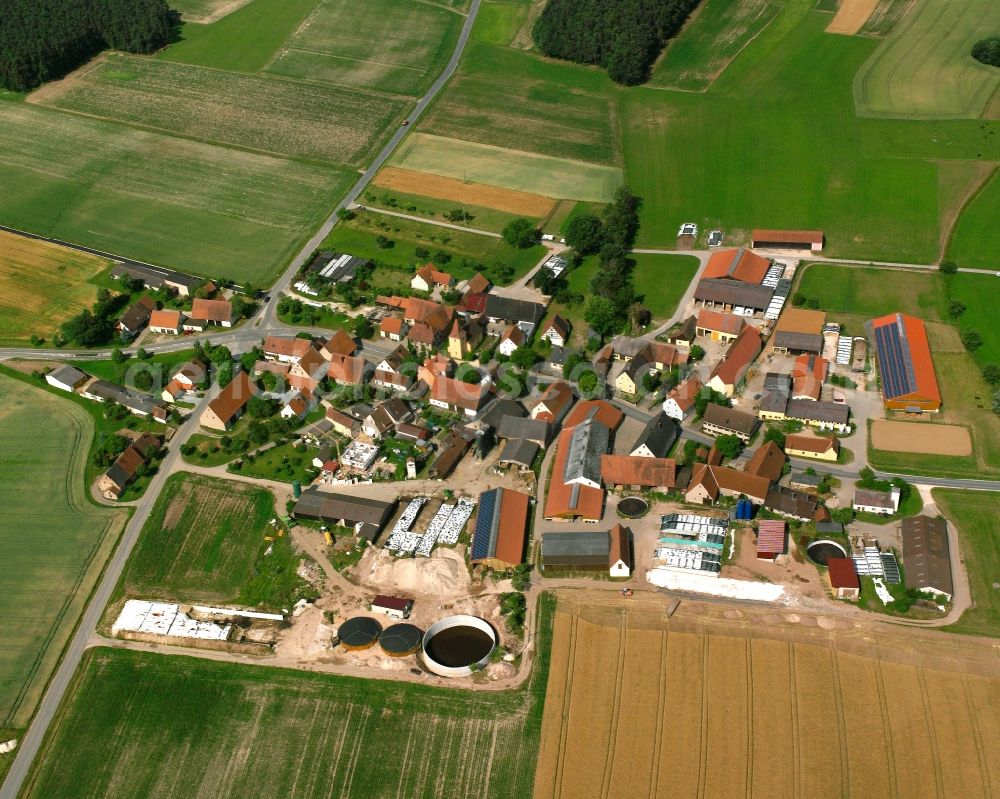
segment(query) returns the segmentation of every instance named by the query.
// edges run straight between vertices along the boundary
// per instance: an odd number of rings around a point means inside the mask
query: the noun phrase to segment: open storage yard
[[[703,605],[686,614],[685,605],[666,623],[663,617],[663,597],[638,601],[628,607],[566,602],[556,612],[549,683],[534,797],[724,797],[743,796],[794,797],[922,795],[985,797],[1000,775],[1000,670],[987,645],[947,635],[912,631],[913,638],[895,632],[874,643],[845,620],[822,619],[824,626],[807,626],[803,617],[771,611],[743,611]]]
[[[94,428],[90,418],[78,405],[11,378],[0,375],[0,500],[5,518],[0,528],[0,585],[0,613],[6,621],[0,628],[0,730],[22,728],[27,722],[127,517],[126,511],[97,507],[88,499],[82,477]],[[9,760],[0,757],[0,777]]]
[[[530,680],[518,689],[502,691],[449,690],[400,681],[358,679],[104,649],[90,651],[25,796],[67,799],[112,794],[118,799],[170,799],[206,792],[219,799],[251,796],[338,797],[434,797],[456,799],[471,797],[525,797],[531,792],[546,684],[552,601],[543,599],[539,619],[538,653]]]
[[[0,231],[0,342],[18,343],[27,342],[33,334],[47,338],[57,331],[62,322],[85,308],[90,308],[96,297],[97,287],[88,281],[109,265],[104,259],[46,242],[31,239]]]

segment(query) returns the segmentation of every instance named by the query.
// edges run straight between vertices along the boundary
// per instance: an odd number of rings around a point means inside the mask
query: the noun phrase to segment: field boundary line
[[[931,761],[934,769],[935,788],[938,798],[946,795],[944,790],[941,757],[928,690],[927,690],[925,669],[921,666],[916,666],[917,676],[924,713],[924,717],[931,749],[932,757]]]
[[[575,672],[574,666],[578,632],[577,631],[579,616],[578,612],[572,612],[571,617],[569,651],[567,661],[567,669],[565,677],[565,687],[562,713],[561,718],[559,744],[557,750],[557,758],[552,797],[559,797],[562,793],[562,782],[565,766],[566,740],[568,736],[568,724],[572,701],[573,679]]]
[[[405,776],[413,745],[414,735],[415,732],[411,716],[411,722],[410,731],[404,751],[402,760],[400,764],[400,774]],[[397,789],[396,795],[397,799],[402,799],[401,796],[404,784],[404,779],[400,779]],[[490,767],[492,762],[488,761]]]
[[[410,70],[421,73],[426,71],[418,68],[404,65],[378,61],[373,59],[356,58],[323,51],[313,50],[302,48],[289,47],[285,49],[285,52],[299,52],[324,56],[335,59],[338,59],[360,63],[366,63],[393,68]],[[298,83],[304,83],[308,85],[326,85],[338,87],[344,85],[327,81],[313,83],[308,81],[303,81],[292,78],[288,78],[284,73],[275,72],[270,74],[276,75],[276,79],[283,79]]]
[[[898,790],[895,760],[895,750],[892,737],[891,723],[889,718],[881,662],[877,656],[873,659],[878,697],[883,726],[883,738],[886,744],[887,754],[886,764],[890,785],[889,795],[894,796],[898,795]]]
[[[431,0],[416,0],[416,2],[432,7],[441,9],[455,14],[463,18],[467,17],[467,13],[458,9],[440,3],[434,2]]]
[[[745,785],[744,794],[748,799],[752,799],[753,789],[754,738],[753,731],[753,699],[754,695],[753,672],[752,640],[749,635],[744,639],[745,647],[744,657],[747,680],[746,688],[747,696],[747,711],[745,718],[747,741],[747,760],[745,772]]]
[[[496,748],[498,733],[498,729],[497,725],[493,725],[492,732],[492,737],[489,755],[487,759],[487,767],[483,782],[484,792],[484,799],[488,799],[492,770]]]
[[[992,181],[1000,176],[1000,164],[995,164],[987,175],[970,191],[964,196],[951,221],[947,231],[942,231],[938,261],[943,260],[951,246],[954,235],[960,219],[969,206],[978,199]],[[996,92],[1000,92],[999,86]]]
[[[666,700],[666,667],[669,643],[669,630],[661,630],[661,652],[658,687],[657,704],[657,723],[654,735],[654,743],[652,763],[650,778],[650,799],[656,799],[657,794],[659,765],[663,735],[664,717],[664,711]]]
[[[847,744],[846,720],[844,716],[844,701],[843,688],[840,674],[838,654],[834,644],[834,638],[830,639],[830,652],[832,664],[833,688],[836,699],[838,730],[839,736],[841,768],[843,779],[843,793],[849,793],[850,787],[850,762]]]
[[[967,673],[961,673],[964,694],[970,718],[973,736],[975,742],[982,783],[985,789],[987,797],[993,798],[993,793],[990,776],[990,772],[984,749],[976,706],[971,694]]]
[[[605,751],[605,763],[602,780],[601,799],[607,799],[611,786],[611,775],[614,768],[616,746],[617,748],[617,732],[620,716],[622,689],[627,642],[628,641],[626,619],[626,612],[623,608],[620,621],[618,655],[616,660],[615,691],[611,717],[609,721],[609,745]]]
[[[698,788],[698,799],[704,799],[706,790],[708,761],[708,682],[710,674],[709,637],[702,632],[699,636],[702,648],[702,674],[701,697],[701,719]]]
[[[795,654],[795,645],[790,639],[787,643],[789,662],[790,693],[792,706],[791,706],[793,766],[793,796],[798,797],[802,795],[801,781],[802,777],[801,756],[802,758],[800,734],[798,696]]]

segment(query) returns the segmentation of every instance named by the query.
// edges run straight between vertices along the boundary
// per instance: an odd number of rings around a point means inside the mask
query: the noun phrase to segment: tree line
[[[667,41],[677,33],[699,0],[549,0],[533,27],[533,41],[545,55],[581,63],[598,65],[605,69],[612,80],[625,85],[636,85],[647,80],[652,65]]]
[[[161,48],[171,41],[176,31],[179,17],[163,0],[0,0],[0,84],[11,91],[28,91],[46,81],[61,77],[106,48],[135,53],[149,53]]]

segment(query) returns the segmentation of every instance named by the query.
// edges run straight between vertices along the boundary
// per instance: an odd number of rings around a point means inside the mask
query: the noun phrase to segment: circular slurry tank
[[[807,554],[812,561],[820,565],[826,566],[829,558],[847,558],[848,554],[844,547],[838,542],[826,539],[818,539],[811,542],[807,548]]]
[[[646,514],[648,510],[648,503],[644,499],[637,497],[626,497],[619,502],[617,508],[619,513],[623,516],[629,518],[638,518]]]
[[[363,650],[372,647],[378,640],[382,632],[382,625],[376,620],[369,617],[355,617],[348,619],[339,626],[338,635],[341,645],[348,650]]]
[[[440,620],[430,627],[424,635],[422,659],[426,667],[432,672],[441,676],[452,677],[468,676],[489,662],[490,656],[497,643],[496,632],[490,624],[481,618],[469,615],[456,615]]]
[[[380,646],[387,655],[394,657],[401,657],[415,653],[420,650],[423,631],[414,625],[407,623],[397,623],[385,629],[379,639]]]

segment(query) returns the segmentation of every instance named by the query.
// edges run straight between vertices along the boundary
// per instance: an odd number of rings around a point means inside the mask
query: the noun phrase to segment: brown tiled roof
[[[328,353],[332,353],[340,355],[352,355],[357,351],[357,346],[353,338],[346,332],[342,330],[338,330],[328,337],[323,347]]]
[[[181,322],[181,313],[176,310],[153,310],[148,324],[152,327],[168,328],[175,329],[179,327]]]
[[[908,587],[926,588],[944,592],[950,595],[954,594],[950,555],[950,550],[946,519],[934,518],[923,515],[903,519],[901,529],[903,561],[906,567],[906,583]]]
[[[232,318],[232,304],[227,300],[215,300],[199,299],[197,298],[193,300],[192,309],[190,316],[196,319],[203,319],[212,322],[230,321]]]
[[[770,260],[743,248],[718,251],[712,254],[706,267],[703,276],[707,278],[725,278],[737,280],[751,284],[761,284],[770,266]]]
[[[327,370],[328,376],[340,384],[358,385],[363,381],[365,369],[365,362],[363,358],[358,356],[345,356],[333,354]]]
[[[605,491],[587,485],[577,484],[567,484],[563,481],[570,444],[573,434],[573,428],[566,428],[559,435],[554,465],[546,494],[544,516],[549,517],[567,517],[578,516],[587,519],[597,520],[601,518]]]
[[[786,307],[775,325],[775,331],[805,334],[822,334],[826,319],[825,311]]]
[[[601,456],[601,472],[603,481],[608,485],[636,485],[648,487],[674,487],[676,478],[676,460],[668,458],[650,458],[638,456],[618,455],[606,455]]]
[[[757,449],[747,465],[746,472],[757,476],[764,477],[772,482],[777,482],[782,475],[785,458],[785,454],[775,442],[770,441]]]
[[[827,566],[832,588],[850,588],[859,589],[860,586],[855,563],[852,558],[829,558],[827,561]]]
[[[488,393],[488,387],[482,384],[472,384],[452,378],[439,375],[434,381],[430,394],[431,398],[460,408],[471,410],[478,410],[482,405]]]
[[[615,406],[604,400],[585,400],[578,403],[566,417],[562,425],[567,428],[578,425],[593,414],[595,419],[613,431],[619,427],[624,418],[624,414]]]
[[[764,478],[738,471],[729,467],[704,464],[696,464],[694,470],[691,482],[688,487],[688,492],[699,484],[705,484],[713,499],[717,497],[720,489],[744,495],[762,501],[767,497],[769,481]]]
[[[759,424],[758,418],[752,414],[741,411],[737,409],[725,407],[713,403],[709,403],[702,418],[703,423],[710,424],[739,433],[751,435]]]
[[[630,547],[629,544],[629,529],[618,523],[609,532],[610,541],[609,556],[609,567],[619,560],[623,561],[630,570],[632,568]]]
[[[739,334],[729,348],[724,359],[718,364],[713,372],[712,377],[719,377],[725,385],[736,385],[761,351],[762,345],[760,335],[754,327],[747,325]]]
[[[400,387],[405,389],[412,385],[413,380],[412,376],[395,372],[391,372],[383,370],[375,370],[373,377],[373,381]]]
[[[654,341],[649,343],[647,350],[649,360],[654,363],[661,364],[668,368],[672,366],[687,363],[688,359],[687,355],[678,351],[675,345]]]
[[[252,388],[250,378],[246,372],[241,371],[233,379],[208,406],[224,424],[232,420],[235,415],[240,412],[252,396]]]
[[[389,334],[401,335],[404,324],[404,319],[397,317],[387,316],[382,319],[380,323],[380,331]]]
[[[416,276],[420,277],[429,284],[449,285],[454,279],[452,275],[448,273],[442,272],[436,269],[433,264],[427,264],[416,272]]]
[[[480,294],[484,295],[483,306],[483,310],[485,307],[485,294],[490,287],[491,282],[478,272],[468,281],[467,294],[475,295]]]
[[[832,449],[839,450],[839,440],[835,438],[812,435],[800,434],[791,434],[786,436],[786,448],[822,454]]]
[[[524,332],[516,325],[512,325],[504,331],[501,337],[501,341],[510,340],[518,347],[522,346],[526,339]]]
[[[337,409],[332,407],[327,407],[325,417],[335,423],[352,430],[358,424],[358,420]]]
[[[293,337],[275,336],[267,336],[264,342],[263,347],[265,354],[279,356],[301,358],[312,345],[312,343],[309,339]]]
[[[696,325],[700,329],[705,329],[736,336],[744,328],[746,324],[743,318],[732,314],[724,313],[707,308],[700,308]]]
[[[559,420],[565,410],[573,402],[573,391],[570,385],[562,381],[557,381],[547,385],[541,396],[532,410],[532,418],[540,418],[553,423]],[[546,411],[535,412],[539,406],[544,404]]]
[[[766,229],[753,229],[751,238],[753,242],[791,243],[814,244],[822,244],[824,239],[823,231],[817,230],[788,230]]]
[[[487,300],[487,294],[479,292],[471,292],[464,295],[456,307],[456,310],[464,313],[481,314],[485,311]]]

